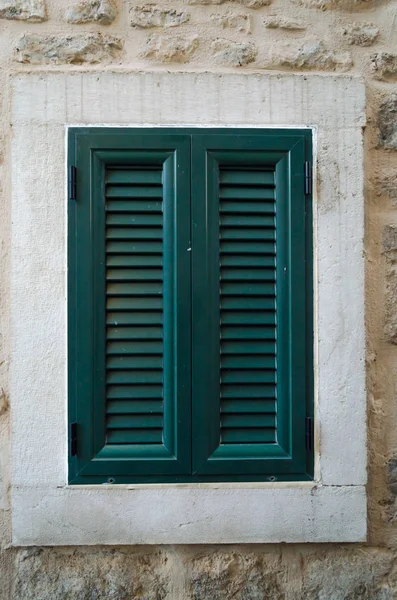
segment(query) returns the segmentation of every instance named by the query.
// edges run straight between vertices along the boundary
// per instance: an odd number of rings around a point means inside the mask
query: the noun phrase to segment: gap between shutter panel
[[[276,214],[274,172],[261,169],[229,167],[221,167],[219,196],[220,218],[220,363],[221,401],[220,430],[221,444],[276,443],[276,254],[275,250]]]
[[[108,444],[161,444],[163,439],[163,224],[163,208],[162,167],[108,167],[106,173],[106,370],[106,440]]]

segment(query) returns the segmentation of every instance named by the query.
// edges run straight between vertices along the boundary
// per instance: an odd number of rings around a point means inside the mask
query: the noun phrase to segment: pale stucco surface
[[[397,6],[392,0],[362,2],[301,0],[275,0],[271,2],[167,1],[155,3],[160,12],[144,9],[150,27],[137,27],[133,22],[144,3],[134,1],[92,2],[81,8],[75,0],[0,1],[0,218],[1,227],[0,360],[0,521],[2,598],[55,598],[238,599],[288,598],[385,600],[397,597],[396,554],[397,431],[396,422],[397,240],[396,232],[397,164]],[[268,73],[272,70],[313,73],[333,71],[330,80],[339,102],[331,102],[325,93],[323,101],[330,125],[340,120],[340,107],[349,105],[338,75],[345,73],[365,79],[367,125],[364,131],[365,229],[366,372],[368,420],[368,544],[306,544],[272,545],[133,546],[117,547],[121,540],[108,538],[114,547],[73,548],[73,521],[67,526],[70,548],[11,548],[10,434],[23,424],[18,416],[21,405],[13,407],[9,373],[13,333],[10,315],[11,264],[23,272],[23,256],[18,267],[18,235],[10,246],[12,226],[11,200],[16,189],[11,170],[15,145],[12,109],[27,115],[38,115],[46,104],[44,76],[43,95],[19,96],[15,82],[36,70],[35,78],[54,70],[65,72],[89,70],[99,86],[104,68],[120,71],[167,71]],[[350,182],[333,158],[335,144],[348,163],[359,142],[358,131],[364,123],[362,115],[335,139],[324,137],[318,145],[318,156],[327,166],[318,185],[326,186],[328,177]],[[362,454],[350,461],[323,463],[333,484],[347,465],[345,484],[362,483]],[[323,438],[325,458],[338,441],[342,456],[345,440],[355,439],[359,430],[354,414],[339,412],[332,416],[345,429],[340,439]],[[63,147],[56,156],[37,156],[37,168],[30,167],[30,188],[47,185],[41,173],[57,160],[62,163]],[[17,213],[21,226],[54,209],[44,200]],[[112,122],[112,112],[117,101],[111,92],[93,122]],[[324,197],[323,212],[331,214],[346,192],[346,188]],[[344,399],[348,385],[349,362],[346,357],[342,384],[332,390],[346,410]],[[68,121],[87,122],[78,99],[71,99]],[[57,370],[64,366],[60,355],[47,352],[40,356],[44,365]],[[280,108],[292,116],[296,98],[293,93],[279,97]],[[308,110],[300,124],[310,123],[312,105],[309,93],[299,98]],[[19,372],[28,403],[32,372]],[[35,299],[33,279],[23,289],[25,303]],[[57,102],[45,114],[51,124],[57,123]],[[29,450],[20,451],[28,473],[33,467]],[[207,102],[216,122],[221,99]],[[55,270],[63,271],[62,256],[55,254]],[[329,227],[343,228],[344,218],[329,222]],[[267,27],[269,17],[279,17],[278,26]],[[63,231],[59,234],[54,251],[64,243]],[[35,239],[29,239],[30,253],[35,256]],[[254,113],[270,118],[258,105]],[[351,293],[351,303],[362,300],[360,289],[357,298]],[[41,427],[35,433],[38,445],[43,434]],[[28,187],[26,173],[18,184]],[[70,7],[74,8],[78,18],[70,19]],[[63,98],[66,90],[59,86],[58,97]],[[57,454],[48,458],[51,465],[58,460]],[[32,127],[43,128],[40,117]],[[357,480],[352,472],[358,459]],[[188,20],[175,13],[189,12]],[[23,151],[36,152],[34,144]],[[62,288],[53,291],[62,298]],[[21,249],[28,240],[20,238]],[[44,272],[41,279],[53,278]],[[58,306],[61,314],[64,297]]]

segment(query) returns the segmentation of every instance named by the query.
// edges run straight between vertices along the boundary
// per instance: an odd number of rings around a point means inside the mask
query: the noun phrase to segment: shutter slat
[[[163,321],[163,316],[161,312],[141,312],[136,311],[132,312],[107,312],[107,325],[121,326],[136,325],[141,325],[144,323],[148,325],[162,325]]]
[[[265,268],[261,269],[248,268],[244,269],[233,268],[221,269],[221,276],[223,281],[253,281],[257,282],[262,281],[275,281],[275,274],[270,270]]]
[[[276,414],[276,401],[270,399],[264,400],[263,398],[257,399],[247,398],[249,399],[224,399],[221,408],[221,412],[227,414],[236,415],[239,413],[269,414]]]
[[[108,254],[162,254],[162,242],[158,241],[157,242],[147,241],[108,241],[106,250]]]
[[[274,171],[256,170],[251,170],[247,169],[241,170],[236,169],[234,170],[221,170],[220,175],[220,184],[232,184],[236,186],[242,185],[245,186],[253,186],[257,185],[262,186],[274,186],[275,182]]]
[[[140,327],[127,327],[108,328],[107,335],[109,340],[123,340],[144,339],[148,339],[163,340],[163,332],[162,327],[152,327],[148,326]]]
[[[220,266],[220,439],[222,444],[257,444],[276,443],[276,317],[275,308],[276,292],[275,247],[276,231],[274,181],[274,172],[249,169],[236,170],[221,167],[219,197],[220,215],[219,220]]]
[[[113,385],[108,385],[107,394],[108,399],[135,399],[140,400],[148,398],[153,399],[162,399],[163,393],[162,385],[134,385],[136,386],[128,385]]]
[[[275,283],[266,283],[250,280],[248,283],[247,281],[241,282],[235,282],[225,281],[221,288],[221,296],[235,296],[239,295],[244,296],[258,296],[262,297],[273,296],[275,295]]]
[[[122,282],[129,281],[138,281],[142,280],[151,281],[162,281],[163,277],[162,269],[151,268],[135,269],[114,268],[109,270],[108,268],[106,276],[108,281],[118,281]]]
[[[264,384],[262,385],[256,384],[248,386],[240,385],[227,385],[225,384],[221,386],[221,397],[226,399],[233,398],[258,398],[256,399],[265,398],[274,398],[274,400],[276,396],[275,385],[270,385]]]
[[[107,377],[107,383],[110,384],[120,385],[124,384],[128,385],[135,384],[137,385],[161,383],[163,382],[163,377],[162,370],[156,370],[156,369],[141,371],[129,369],[130,370],[108,370]]]
[[[267,228],[275,228],[275,217],[273,216],[258,215],[224,214],[222,218],[223,227],[252,228],[256,228],[260,227]]]
[[[162,355],[163,351],[163,346],[162,342],[158,341],[144,341],[144,337],[141,341],[122,341],[118,342],[114,341],[108,342],[107,347],[107,355],[124,354],[136,354],[140,355],[147,354],[151,355],[154,354]]]
[[[276,369],[276,360],[274,356],[270,355],[222,355],[222,368],[227,369]]]
[[[255,267],[260,268],[275,267],[275,256],[269,255],[270,256],[258,255],[251,254],[253,255],[229,254],[231,255],[221,255],[220,260],[220,264],[221,268],[226,267],[246,267],[251,268]]]
[[[163,439],[163,257],[162,172],[160,166],[154,169],[140,167],[136,168],[108,168],[106,175],[106,310],[107,335],[106,354],[106,373],[107,397],[106,426],[107,444],[161,444]]]
[[[224,227],[220,233],[220,240],[237,240],[246,242],[250,243],[254,240],[263,241],[275,241],[275,232],[274,227],[266,228],[257,228],[251,227],[253,228]]]
[[[128,298],[116,297],[108,297],[107,306],[108,310],[115,311],[124,311],[129,310],[133,311],[135,310],[139,311],[150,310],[162,310],[162,299],[160,298],[132,297]]]
[[[107,288],[107,292],[109,296],[157,296],[162,295],[163,286],[161,282],[135,281],[137,282],[121,283],[108,283]]]
[[[112,415],[107,417],[107,424],[109,428],[116,429],[140,429],[161,428],[163,423],[163,419],[161,415],[155,415],[147,413],[136,415],[129,415],[125,414],[121,415]]]
[[[109,219],[111,213],[131,213],[135,214],[137,218],[142,214],[149,215],[156,213],[162,214],[162,203],[159,201],[150,201],[137,199],[139,200],[108,200],[106,207]]]
[[[119,255],[107,255],[106,265],[109,267],[140,267],[143,269],[147,267],[162,267],[163,263],[163,259],[162,255]]]
[[[227,384],[231,383],[244,384],[276,383],[276,377],[274,369],[268,371],[261,369],[253,370],[221,369],[221,383]]]
[[[231,199],[246,200],[256,200],[260,201],[267,200],[274,200],[274,187],[265,188],[267,187],[235,186],[220,186],[220,198],[227,200]]]
[[[221,297],[221,310],[244,310],[248,312],[251,311],[263,311],[275,309],[275,298],[267,297],[268,298],[260,297],[226,297]]]
[[[106,223],[107,226],[118,226],[132,228],[133,232],[138,227],[152,227],[152,226],[161,228],[163,219],[161,214],[138,214],[134,211],[132,214],[128,213],[107,214]]]
[[[276,325],[276,318],[273,310],[263,311],[257,310],[254,312],[249,312],[242,310],[238,311],[224,310],[221,316],[221,324],[226,325],[230,324],[237,325]]]
[[[222,202],[220,209],[221,214],[228,213],[234,214],[232,213],[242,214],[245,216],[250,215],[254,213],[260,215],[264,214],[271,215],[275,215],[275,207],[273,203],[249,202],[248,201],[242,202],[235,202],[229,201],[227,202]]]
[[[139,399],[138,401],[130,400],[109,400],[107,408],[107,415],[113,415],[118,414],[118,415],[141,414],[163,414],[163,402],[160,400],[145,400]]]
[[[106,194],[107,198],[138,198],[142,199],[147,198],[151,198],[162,199],[162,186],[150,186],[128,185],[124,186],[118,185],[108,185],[106,190]]]
[[[120,369],[162,369],[163,365],[163,360],[161,356],[157,357],[149,356],[135,356],[131,357],[127,356],[114,356],[116,357],[109,356],[107,360],[107,367],[109,370]]]
[[[250,340],[254,339],[269,340],[276,340],[276,331],[275,327],[268,326],[270,327],[250,326],[244,323],[244,326],[229,326],[223,325],[221,329],[221,340]]]

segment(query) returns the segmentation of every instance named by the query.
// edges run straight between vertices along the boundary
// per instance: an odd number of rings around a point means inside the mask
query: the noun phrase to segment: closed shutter
[[[69,199],[68,227],[69,417],[71,425],[70,483],[162,483],[226,481],[309,480],[313,475],[313,451],[306,446],[306,417],[313,414],[312,248],[311,207],[304,186],[304,164],[311,152],[310,132],[279,130],[116,129],[76,128],[69,131],[69,163],[77,168],[76,197]]]
[[[74,146],[71,159],[77,167],[77,197],[70,208],[70,346],[69,360],[76,370],[70,369],[71,408],[77,422],[78,453],[70,459],[76,482],[110,481],[117,483],[137,480],[162,481],[164,477],[176,477],[191,471],[190,424],[190,257],[187,251],[190,241],[190,139],[185,136],[148,135],[138,136],[125,132],[105,134],[100,131],[92,134],[77,133],[73,136]]]
[[[221,167],[219,173],[219,206],[220,246],[219,256],[220,282],[220,444],[256,443],[276,443],[276,256],[275,243],[276,232],[275,213],[275,189],[274,170]]]
[[[283,136],[273,138],[257,135],[237,135],[197,135],[193,141],[192,217],[193,221],[193,312],[192,316],[193,338],[193,472],[197,475],[224,479],[287,478],[306,470],[305,435],[305,416],[307,408],[306,326],[306,213],[304,189],[304,171],[305,143],[303,138]]]

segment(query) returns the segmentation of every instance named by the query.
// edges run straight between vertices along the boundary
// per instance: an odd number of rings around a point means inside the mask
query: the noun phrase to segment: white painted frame
[[[16,545],[261,543],[266,542],[354,542],[366,539],[366,418],[363,236],[364,217],[363,178],[363,136],[365,96],[363,80],[354,77],[258,73],[226,74],[167,72],[52,72],[16,75],[12,82],[12,244],[11,311],[12,334],[11,371],[12,458],[12,541]],[[315,191],[314,196],[316,477],[314,482],[67,486],[67,411],[66,182],[65,127],[76,124],[118,126],[312,127],[315,133]]]

